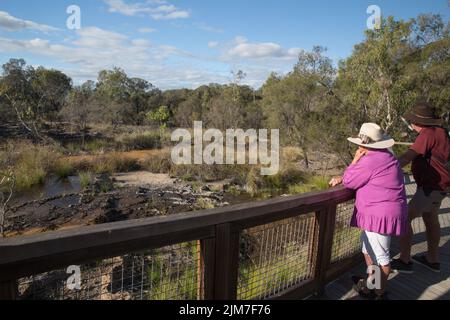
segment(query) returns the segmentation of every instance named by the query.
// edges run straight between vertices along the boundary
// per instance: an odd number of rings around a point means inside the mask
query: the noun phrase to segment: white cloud
[[[211,41],[209,42],[208,43],[208,47],[210,48],[214,48],[218,47],[219,43],[220,42],[215,41]]]
[[[201,22],[203,23],[194,23],[193,25],[200,30],[212,33],[216,33],[220,34],[224,33],[224,30],[210,26],[208,24]]]
[[[235,43],[237,44],[246,43],[248,41],[247,38],[246,38],[242,36],[237,36],[235,39]]]
[[[241,43],[229,50],[228,53],[231,57],[250,58],[260,58],[275,57],[279,57],[283,55],[283,51],[280,45],[273,43],[257,43],[253,44],[249,43]]]
[[[40,24],[32,21],[27,20],[23,20],[10,15],[9,13],[4,11],[0,11],[0,28],[2,28],[11,31],[18,31],[26,29],[35,30],[40,31],[46,33],[53,31],[57,31],[59,29],[44,24]]]
[[[190,17],[190,11],[182,10],[175,6],[165,1],[154,1],[156,0],[147,1],[144,3],[127,3],[123,0],[103,0],[109,6],[108,11],[114,13],[119,13],[128,16],[145,15],[149,16],[155,20],[161,20],[184,19]]]
[[[153,33],[158,31],[157,29],[151,28],[142,28],[138,29],[138,32],[143,33]]]
[[[85,27],[77,30],[77,34],[79,35],[79,39],[73,42],[77,45],[81,47],[102,48],[106,48],[111,47],[118,46],[128,38],[121,34],[114,32],[109,31],[95,27]]]
[[[145,12],[144,7],[140,4],[127,4],[122,0],[105,0],[105,3],[109,5],[109,12],[118,13],[129,16],[133,16],[139,13],[144,12]]]
[[[147,40],[143,39],[133,39],[135,40],[131,40],[132,45],[138,47],[149,47],[151,46],[151,42]]]
[[[95,27],[84,27],[60,41],[44,39],[38,37],[26,40],[12,39],[0,36],[0,53],[13,56],[24,54],[31,56],[48,58],[53,63],[46,67],[59,69],[73,78],[76,84],[89,80],[96,80],[99,70],[108,69],[116,66],[124,69],[129,76],[142,78],[147,80],[162,89],[168,89],[184,87],[193,88],[210,83],[227,83],[231,81],[230,70],[243,70],[247,75],[243,83],[256,87],[260,86],[267,78],[271,72],[285,73],[291,70],[300,49],[294,48],[284,48],[279,44],[272,42],[254,43],[243,37],[238,37],[229,42],[209,41],[208,46],[216,49],[207,54],[199,56],[170,45],[156,44],[145,39]]]
[[[274,58],[277,59],[290,59],[297,58],[299,53],[301,52],[301,48],[293,48],[285,49],[279,44],[272,42],[251,43],[244,37],[240,36],[235,38],[234,42],[231,47],[227,49],[223,57],[226,59],[270,59]]]
[[[151,15],[152,18],[156,20],[164,20],[183,19],[188,18],[190,17],[190,13],[187,11],[176,11],[168,13],[155,14]]]
[[[77,31],[75,39],[68,39],[60,43],[53,43],[48,40],[37,38],[25,40],[12,39],[0,37],[0,53],[14,54],[25,53],[37,56],[50,58],[52,65],[48,66],[62,70],[74,79],[74,83],[79,84],[87,80],[96,80],[99,70],[110,69],[116,66],[124,69],[130,76],[143,78],[153,83],[162,89],[198,86],[205,83],[216,82],[227,82],[225,77],[199,65],[192,64],[193,60],[198,62],[199,58],[174,46],[153,44],[146,39],[131,39],[122,34],[94,27],[85,27]]]

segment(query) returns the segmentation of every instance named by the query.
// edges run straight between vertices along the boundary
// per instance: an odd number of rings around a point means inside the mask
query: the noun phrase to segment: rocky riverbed
[[[166,175],[156,175],[138,172],[130,174],[119,174],[113,177],[103,176],[97,177],[90,187],[82,191],[70,193],[64,193],[47,198],[30,201],[16,205],[8,217],[6,226],[7,236],[12,236],[36,233],[125,220],[170,215],[178,213],[216,207],[221,207],[249,200],[251,198],[246,196],[236,197],[226,193],[227,182],[205,185],[194,185],[181,182]]]

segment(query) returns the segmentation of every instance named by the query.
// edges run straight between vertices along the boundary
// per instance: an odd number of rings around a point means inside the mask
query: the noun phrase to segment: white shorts
[[[373,262],[378,264],[380,266],[388,266],[390,263],[390,250],[391,236],[385,235],[380,234],[367,231],[364,231],[361,236],[362,244],[362,252],[370,256]]]

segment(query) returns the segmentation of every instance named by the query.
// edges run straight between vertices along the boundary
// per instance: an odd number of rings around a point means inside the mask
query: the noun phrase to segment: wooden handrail
[[[125,221],[85,227],[70,230],[51,232],[37,235],[0,239],[0,282],[7,285],[19,278],[52,270],[74,264],[80,264],[125,254],[193,240],[201,240],[207,247],[203,254],[215,255],[214,260],[209,257],[204,258],[208,272],[204,298],[225,299],[236,299],[236,288],[238,261],[239,232],[247,228],[262,225],[276,221],[309,213],[316,212],[317,229],[319,244],[325,246],[315,253],[315,264],[318,268],[316,276],[317,284],[323,285],[330,256],[334,226],[328,225],[335,220],[336,204],[350,200],[354,197],[354,193],[341,187],[330,190],[274,199],[208,210],[185,213],[169,216]],[[226,286],[217,286],[219,282]]]

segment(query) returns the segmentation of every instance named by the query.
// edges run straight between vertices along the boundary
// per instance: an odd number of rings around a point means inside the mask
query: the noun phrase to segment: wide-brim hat
[[[348,138],[348,141],[359,146],[365,147],[373,149],[387,149],[393,147],[395,144],[395,140],[388,135],[384,134],[380,126],[376,124],[372,123],[364,123],[361,128],[358,138]]]
[[[428,126],[439,126],[443,124],[443,120],[438,117],[435,113],[435,109],[427,103],[419,103],[408,113],[403,117],[408,121],[414,124]]]

